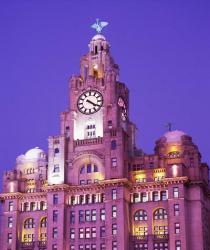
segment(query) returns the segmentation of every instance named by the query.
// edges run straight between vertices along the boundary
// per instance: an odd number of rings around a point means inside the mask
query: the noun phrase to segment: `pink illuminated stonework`
[[[3,175],[3,191],[0,195],[1,205],[1,223],[0,250],[7,250],[23,249],[28,250],[129,250],[210,250],[210,194],[208,182],[208,166],[201,162],[201,156],[197,147],[190,136],[181,131],[169,131],[156,141],[155,149],[153,154],[146,154],[136,146],[135,139],[136,126],[129,120],[129,91],[126,85],[119,81],[119,69],[110,54],[110,46],[105,37],[100,33],[92,38],[89,44],[89,52],[80,59],[80,73],[71,77],[69,84],[69,108],[60,115],[60,135],[49,137],[48,154],[36,147],[17,157],[14,170],[8,171]]]

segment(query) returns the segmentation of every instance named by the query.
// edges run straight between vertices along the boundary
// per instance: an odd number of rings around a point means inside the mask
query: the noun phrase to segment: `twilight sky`
[[[59,135],[59,113],[67,108],[68,102],[68,77],[79,72],[79,61],[81,56],[87,52],[87,45],[95,32],[90,27],[97,17],[110,22],[109,26],[105,28],[104,33],[112,48],[112,54],[120,68],[120,80],[126,83],[130,90],[130,117],[138,126],[138,145],[147,153],[152,153],[155,141],[166,131],[164,124],[170,120],[173,124],[173,128],[182,130],[192,136],[194,143],[198,145],[203,157],[203,161],[210,163],[210,27],[210,0],[204,0],[164,0],[106,0],[102,1],[80,0],[43,1],[39,0],[13,0],[7,1],[1,0],[0,5],[0,109],[1,118],[0,141],[0,177],[4,170],[14,168],[16,157],[31,148],[37,146],[47,150],[47,139],[49,135]]]

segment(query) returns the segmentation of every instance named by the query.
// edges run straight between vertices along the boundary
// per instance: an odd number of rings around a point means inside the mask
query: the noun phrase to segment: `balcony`
[[[96,137],[98,138],[94,138],[79,140],[79,139],[74,141],[74,146],[85,146],[98,144],[102,144],[103,142],[103,138],[101,137]]]
[[[147,242],[148,240],[148,235],[131,235],[130,238],[132,242]]]
[[[130,240],[133,242],[147,242],[149,240],[153,240],[155,242],[167,242],[169,239],[169,235],[167,234],[157,234],[153,235],[130,235]]]
[[[169,235],[167,234],[157,234],[153,235],[153,240],[156,241],[168,241],[169,237]]]

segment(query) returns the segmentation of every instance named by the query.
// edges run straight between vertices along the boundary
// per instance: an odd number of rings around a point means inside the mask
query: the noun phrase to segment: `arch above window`
[[[134,221],[146,221],[147,219],[147,212],[145,210],[141,209],[137,211],[136,211],[134,215]]]
[[[158,220],[167,219],[168,215],[167,217],[167,213],[165,209],[163,208],[159,208],[154,211],[154,215],[153,216],[154,220]]]
[[[27,218],[24,222],[24,228],[26,229],[30,229],[35,227],[35,223],[33,218]]]
[[[40,227],[43,228],[47,227],[47,217],[43,217],[40,222]]]

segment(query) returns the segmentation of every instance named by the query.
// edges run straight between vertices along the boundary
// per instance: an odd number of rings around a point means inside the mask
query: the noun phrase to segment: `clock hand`
[[[98,104],[94,103],[88,99],[85,101],[95,106],[100,106]]]

